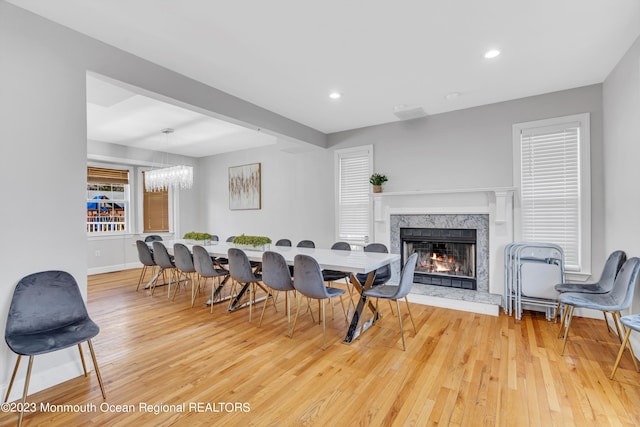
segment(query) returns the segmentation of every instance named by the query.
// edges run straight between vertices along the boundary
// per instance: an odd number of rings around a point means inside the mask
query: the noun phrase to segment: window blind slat
[[[543,241],[559,244],[563,249],[567,268],[580,269],[580,145],[579,124],[573,124],[569,126],[526,130],[521,133],[521,170],[522,238],[526,241]]]
[[[338,160],[338,239],[349,242],[364,244],[369,234],[369,220],[370,216],[369,189],[370,158],[368,149],[346,153],[338,153]]]

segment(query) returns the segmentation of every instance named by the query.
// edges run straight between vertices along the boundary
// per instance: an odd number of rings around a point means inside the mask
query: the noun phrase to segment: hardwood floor
[[[401,304],[408,348],[403,353],[397,319],[386,303],[380,305],[384,318],[350,346],[340,343],[347,329],[339,302],[335,301],[335,319],[327,321],[328,348],[323,351],[321,326],[312,323],[310,314],[301,312],[293,338],[288,338],[283,295],[277,300],[278,312],[268,305],[263,325],[258,329],[259,310],[250,325],[246,308],[229,314],[222,305],[215,305],[213,315],[202,305],[207,296],[199,297],[195,308],[190,308],[190,291],[180,290],[173,302],[167,299],[165,288],[157,288],[154,296],[135,290],[140,269],[90,276],[88,306],[91,317],[101,326],[101,333],[93,340],[111,409],[101,413],[101,395],[95,374],[74,379],[30,396],[27,401],[55,405],[96,405],[90,412],[40,412],[25,414],[24,425],[72,426],[79,425],[223,425],[227,426],[366,425],[459,425],[463,426],[640,425],[640,377],[626,352],[614,381],[608,379],[619,347],[618,337],[608,333],[603,320],[575,318],[564,358],[559,355],[558,323],[547,322],[542,313],[527,312],[519,323],[504,314],[497,317],[411,304],[418,333],[413,332],[405,306]],[[0,413],[0,425],[16,423],[17,414]],[[316,321],[318,304],[312,304]]]

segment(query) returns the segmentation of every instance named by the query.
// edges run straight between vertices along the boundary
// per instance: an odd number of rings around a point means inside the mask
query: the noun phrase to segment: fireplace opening
[[[477,290],[476,275],[476,229],[420,228],[400,228],[400,235],[402,250],[402,263],[415,252],[419,255],[414,275],[414,282],[433,285],[473,290]]]

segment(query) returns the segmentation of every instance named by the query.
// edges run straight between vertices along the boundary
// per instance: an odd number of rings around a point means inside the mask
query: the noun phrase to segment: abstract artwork
[[[261,163],[254,163],[245,165],[229,167],[229,206],[231,210],[256,209],[261,209]]]

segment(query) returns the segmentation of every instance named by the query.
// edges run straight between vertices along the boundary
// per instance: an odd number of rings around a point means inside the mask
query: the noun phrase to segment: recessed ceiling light
[[[341,98],[341,93],[339,92],[333,91],[335,92],[331,92],[329,95],[330,98],[336,100]]]
[[[446,99],[448,100],[452,100],[460,96],[460,93],[458,92],[451,92],[446,95]]]
[[[500,55],[501,52],[499,50],[493,49],[488,51],[484,54],[484,56],[485,58],[490,59],[494,58]]]

